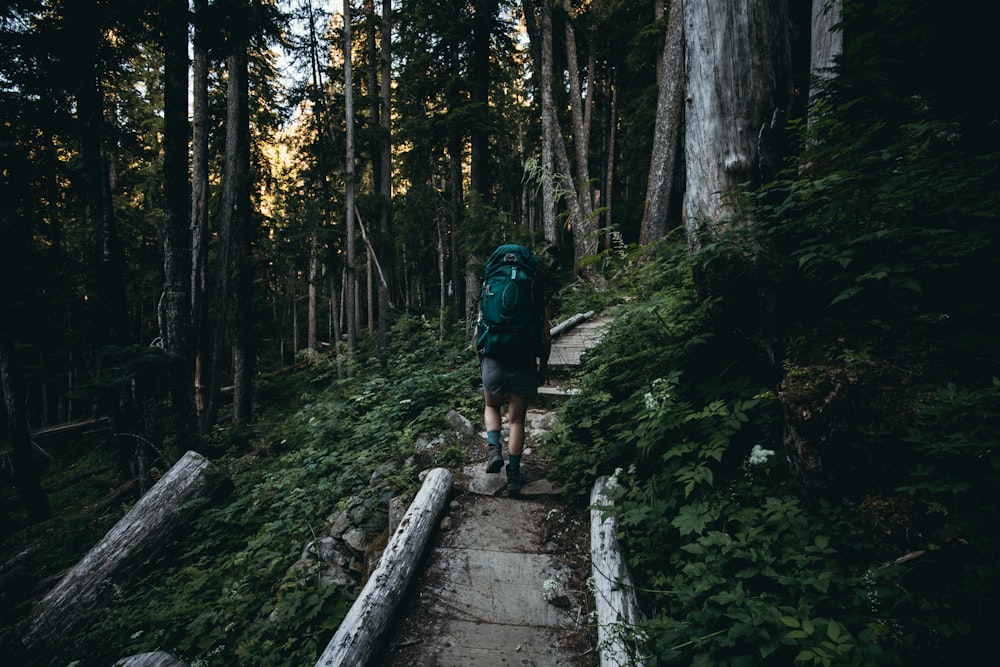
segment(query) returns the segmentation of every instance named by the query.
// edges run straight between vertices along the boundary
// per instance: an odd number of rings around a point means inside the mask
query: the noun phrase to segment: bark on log
[[[136,655],[121,659],[115,663],[114,667],[188,667],[187,663],[180,660],[167,653],[160,651],[155,651]]]
[[[412,578],[414,570],[452,487],[452,475],[447,469],[437,468],[430,471],[416,497],[392,536],[376,568],[362,591],[317,662],[317,667],[338,667],[346,665],[362,666],[368,663],[391,620],[396,607]]]
[[[584,321],[593,317],[595,313],[594,311],[587,311],[589,312],[576,314],[552,327],[550,331],[551,338],[554,338]]]
[[[28,650],[53,645],[59,638],[65,637],[85,623],[116,586],[124,586],[147,560],[174,537],[204,505],[195,501],[210,497],[227,481],[223,473],[201,455],[189,451],[171,468],[61,580],[35,607],[21,626],[22,642]]]
[[[597,617],[601,667],[619,667],[623,665],[643,666],[646,660],[630,637],[632,628],[642,619],[627,566],[622,557],[617,538],[617,515],[605,516],[602,507],[612,507],[613,503],[604,493],[608,480],[606,475],[596,480],[591,493],[591,555]]]

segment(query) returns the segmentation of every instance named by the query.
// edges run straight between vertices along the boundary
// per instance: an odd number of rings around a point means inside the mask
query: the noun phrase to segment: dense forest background
[[[320,5],[309,0],[9,0],[0,7],[0,371],[3,383],[2,501],[4,645],[47,581],[91,546],[125,508],[115,504],[87,514],[97,490],[59,482],[91,468],[141,494],[187,449],[227,464],[237,489],[228,502],[203,516],[140,591],[115,596],[116,612],[38,661],[107,664],[127,652],[163,646],[200,664],[300,664],[314,659],[345,609],[346,591],[279,585],[313,523],[347,501],[385,460],[398,460],[397,491],[409,487],[406,447],[455,407],[476,421],[475,368],[467,347],[482,260],[498,241],[524,241],[550,260],[556,317],[595,307],[615,309],[616,325],[580,372],[550,443],[572,502],[583,502],[595,474],[613,474],[624,540],[647,618],[635,644],[657,664],[937,664],[947,659],[985,662],[997,606],[997,422],[1000,412],[997,327],[998,93],[988,78],[992,35],[977,3],[903,0],[669,2],[629,0],[583,2],[383,0]]]

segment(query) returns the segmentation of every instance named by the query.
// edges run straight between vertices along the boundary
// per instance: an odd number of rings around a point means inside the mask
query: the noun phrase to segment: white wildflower
[[[605,486],[605,490],[609,490],[619,487],[618,477],[624,470],[619,466],[609,478]]]
[[[759,444],[752,448],[748,461],[749,465],[760,465],[766,462],[769,458],[775,454],[774,450],[762,448]]]
[[[646,645],[649,641],[649,635],[645,630],[641,629],[635,628],[632,633],[632,641],[640,645]]]
[[[655,410],[658,406],[658,402],[654,396],[651,392],[646,392],[644,396],[645,407],[649,410]]]
[[[544,598],[546,601],[550,601],[556,597],[560,590],[560,583],[554,579],[548,579],[543,582]]]

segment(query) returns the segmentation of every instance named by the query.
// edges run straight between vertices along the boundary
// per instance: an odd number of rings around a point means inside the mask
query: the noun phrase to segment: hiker
[[[515,244],[503,244],[492,253],[486,264],[474,337],[479,358],[484,392],[484,425],[488,436],[486,473],[498,473],[504,464],[501,449],[501,412],[504,399],[508,401],[508,460],[506,468],[508,494],[518,494],[524,482],[520,464],[525,438],[525,419],[529,403],[537,396],[537,388],[546,382],[547,363],[551,346],[549,315],[545,297],[545,271],[540,267],[536,255],[528,248]]]

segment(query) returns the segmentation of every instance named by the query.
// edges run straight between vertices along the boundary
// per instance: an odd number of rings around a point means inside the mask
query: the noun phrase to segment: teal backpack
[[[476,348],[479,353],[498,360],[532,359],[540,354],[543,343],[542,327],[544,304],[540,303],[540,296],[543,292],[536,283],[539,278],[538,260],[534,252],[524,246],[513,244],[506,244],[498,247],[487,260],[480,296],[480,310]]]

